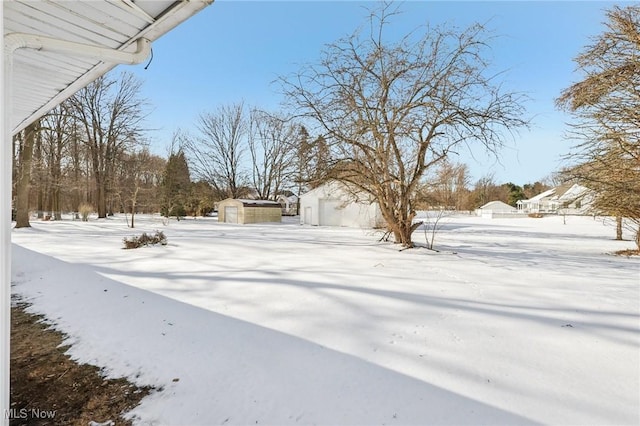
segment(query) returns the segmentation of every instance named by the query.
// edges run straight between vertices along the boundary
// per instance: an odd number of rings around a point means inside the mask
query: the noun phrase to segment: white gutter
[[[177,1],[168,9],[155,18],[155,22],[139,32],[136,37],[142,37],[152,41],[157,39],[165,34],[206,7],[213,3],[213,0],[184,0]],[[42,116],[66,99],[91,82],[110,71],[116,64],[111,64],[102,62],[97,64],[89,70],[80,78],[61,91],[57,95],[28,116],[16,123],[8,123],[12,128],[12,134],[16,134],[25,128],[29,123]],[[129,47],[131,40],[124,45],[119,49],[125,49]],[[129,0],[121,4],[126,7],[125,3],[129,3]]]
[[[144,61],[150,55],[150,41],[144,38],[137,39],[136,44],[137,48],[135,52],[127,52],[103,47],[72,42],[39,35],[20,33],[11,33],[4,36],[4,41],[5,55],[10,55],[16,50],[23,48],[27,48],[42,51],[74,55],[87,57],[104,62],[122,64],[138,64]]]
[[[10,414],[10,324],[11,290],[11,206],[12,184],[12,162],[13,156],[11,139],[12,135],[10,124],[12,92],[11,84],[13,53],[19,49],[25,48],[70,55],[89,57],[106,63],[133,64],[141,63],[148,57],[151,48],[149,39],[139,38],[136,42],[137,47],[135,52],[126,52],[103,47],[76,43],[32,34],[12,33],[4,36],[4,51],[0,58],[0,78],[3,83],[3,89],[0,95],[0,146],[1,167],[0,174],[0,310],[0,413],[0,425],[8,426]],[[0,29],[4,33],[3,7],[0,6]]]

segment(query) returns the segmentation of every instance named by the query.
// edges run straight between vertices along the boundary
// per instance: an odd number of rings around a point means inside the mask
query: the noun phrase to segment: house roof
[[[529,199],[525,200],[521,200],[522,203],[533,202],[539,201],[547,197],[549,197],[556,193],[556,188],[552,188],[537,195]]]
[[[570,183],[566,183],[561,185],[554,188],[553,189],[555,190],[553,194],[554,198],[558,198],[562,197],[565,193],[575,186],[577,184]]]
[[[528,204],[532,202],[539,202],[547,198],[552,201],[562,200],[568,198],[577,198],[585,195],[589,190],[589,189],[578,184],[572,183],[566,183],[559,186],[552,188],[533,197],[531,199],[518,201],[518,204]]]
[[[9,126],[13,135],[88,84],[106,73],[119,63],[128,62],[129,58],[117,62],[113,61],[113,50],[124,52],[137,52],[138,56],[128,55],[138,63],[147,59],[149,44],[214,1],[212,0],[104,0],[82,1],[54,0],[4,0],[3,5],[3,20],[4,50],[11,55],[12,69],[9,83],[11,112]]]

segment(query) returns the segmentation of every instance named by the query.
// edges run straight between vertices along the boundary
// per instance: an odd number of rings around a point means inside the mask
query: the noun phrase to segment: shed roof
[[[491,201],[480,207],[480,209],[485,210],[496,210],[505,211],[514,210],[516,209],[512,206],[501,201],[497,200],[495,201]]]
[[[275,201],[267,200],[244,199],[228,199],[223,201],[233,200],[242,203],[246,207],[268,207],[275,208],[273,207],[281,208],[281,204]]]

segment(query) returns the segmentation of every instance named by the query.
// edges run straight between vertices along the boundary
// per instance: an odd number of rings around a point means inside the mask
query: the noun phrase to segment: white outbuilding
[[[514,207],[501,201],[492,201],[487,203],[476,210],[476,214],[484,218],[511,217],[518,213],[517,209]]]
[[[353,227],[358,228],[375,228],[385,226],[378,203],[372,200],[369,195],[350,190],[346,184],[336,181],[330,181],[300,196],[300,223],[308,225]]]
[[[264,200],[240,199],[233,199],[229,198],[218,203],[218,222],[241,224],[273,222],[281,222],[282,210],[280,203],[274,201]]]

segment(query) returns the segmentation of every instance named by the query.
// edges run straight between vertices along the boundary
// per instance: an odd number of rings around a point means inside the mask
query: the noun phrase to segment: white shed
[[[355,194],[343,183],[336,181],[329,182],[310,191],[300,196],[300,223],[309,225],[330,226],[339,226],[361,228],[374,228],[384,226],[384,224],[378,203],[371,200],[367,194]]]
[[[487,203],[476,210],[476,214],[484,218],[505,217],[510,217],[518,212],[517,209],[512,206],[501,201],[492,201]]]
[[[247,224],[252,223],[275,222],[281,222],[282,210],[281,206],[278,202],[266,200],[236,199],[229,198],[222,201],[218,204],[218,221],[225,223]]]

